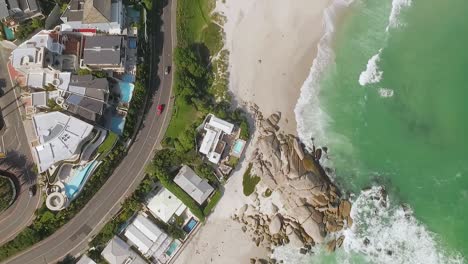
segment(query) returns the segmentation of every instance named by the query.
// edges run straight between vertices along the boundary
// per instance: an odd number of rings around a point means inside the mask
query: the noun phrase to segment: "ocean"
[[[295,109],[299,136],[308,146],[312,146],[312,136],[315,145],[329,147],[328,159],[323,164],[334,169],[333,179],[354,201],[352,213],[354,224],[352,229],[344,231],[346,238],[342,248],[331,254],[320,248],[311,256],[304,256],[279,248],[277,255],[287,255],[291,263],[466,263],[468,254],[468,136],[468,22],[466,15],[468,0],[356,0],[352,2],[337,1],[325,11],[326,34],[320,42],[318,55],[313,63],[310,75],[302,87],[301,96]],[[337,9],[345,13],[336,18]],[[387,201],[382,197],[382,193],[387,194]]]

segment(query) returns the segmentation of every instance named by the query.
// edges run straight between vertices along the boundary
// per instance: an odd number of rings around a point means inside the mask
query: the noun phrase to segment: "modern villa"
[[[226,144],[222,139],[224,134],[231,135],[234,130],[234,125],[215,116],[211,114],[206,117],[204,124],[205,135],[198,151],[203,154],[207,157],[209,161],[215,164],[218,164],[221,158],[221,156],[225,148]]]
[[[72,116],[69,116],[60,112],[50,112],[48,113],[42,113],[33,116],[33,123],[39,145],[34,146],[34,153],[39,172],[45,172],[50,168],[54,168],[60,161],[77,159],[80,152],[80,148],[89,138],[93,129],[93,126]]]
[[[174,182],[180,187],[189,195],[199,204],[203,204],[214,191],[214,188],[210,185],[206,179],[201,178],[188,166],[184,165],[179,171],[175,178],[174,177]]]
[[[61,29],[63,31],[94,32],[99,31],[111,34],[122,34],[125,22],[125,15],[122,0],[71,0],[67,8],[61,17],[62,22]]]

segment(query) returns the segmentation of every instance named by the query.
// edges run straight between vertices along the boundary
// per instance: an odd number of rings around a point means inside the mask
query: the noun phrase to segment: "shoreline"
[[[333,0],[321,0],[313,2],[306,0],[299,0],[293,5],[287,5],[281,0],[233,0],[224,2],[219,0],[214,11],[226,17],[224,26],[225,36],[225,47],[229,52],[229,90],[233,95],[233,102],[248,111],[252,104],[258,105],[260,111],[267,116],[280,111],[282,117],[279,126],[287,134],[297,135],[297,127],[294,110],[304,82],[310,74],[310,69],[318,51],[317,46],[324,33],[323,20],[324,11],[331,4]],[[242,205],[255,203],[252,198],[244,196],[242,192],[242,179],[256,146],[256,138],[252,137],[238,168],[231,176],[225,186],[224,194],[219,203],[204,225],[192,236],[191,240],[172,263],[248,263],[254,258],[268,258],[272,252],[261,246],[257,248],[248,233],[243,232],[242,225],[232,219]],[[255,121],[250,117],[250,124],[254,125]],[[259,184],[258,188],[263,188],[265,184]],[[250,129],[255,132],[256,127]]]
[[[280,126],[288,134],[297,135],[297,124],[294,109],[301,93],[301,88],[309,75],[312,64],[318,53],[317,46],[325,32],[323,25],[324,10],[331,4],[332,0],[309,1],[305,0],[296,0],[295,5],[285,5],[283,1],[275,0],[271,1],[261,0],[252,1],[238,0],[216,6],[216,10],[225,16],[226,46],[230,52],[229,60],[230,70],[229,88],[240,105],[245,107],[249,102],[258,105],[260,111],[266,115],[278,112],[282,115]]]

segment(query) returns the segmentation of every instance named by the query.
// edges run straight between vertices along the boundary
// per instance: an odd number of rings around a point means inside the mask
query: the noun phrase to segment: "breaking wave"
[[[464,263],[463,257],[459,254],[450,255],[437,246],[436,240],[436,236],[430,232],[421,224],[416,220],[410,208],[404,205],[392,205],[390,200],[386,196],[384,188],[380,187],[372,187],[371,189],[361,192],[353,204],[351,215],[354,220],[353,228],[345,231],[345,240],[343,246],[347,252],[355,252],[364,254],[368,260],[374,263],[378,263],[389,264],[394,263],[417,264],[421,263],[430,264],[435,264],[444,263],[453,264]]]
[[[399,20],[399,16],[403,9],[411,6],[412,2],[412,0],[393,0],[392,3],[392,7],[391,12],[389,18],[389,22],[387,27],[386,30],[387,31],[392,28],[396,28],[402,25],[402,24]]]
[[[310,137],[311,134],[320,139],[324,139],[325,133],[325,126],[330,120],[329,116],[321,109],[318,97],[321,77],[329,65],[334,61],[335,55],[331,47],[332,40],[335,30],[335,23],[337,14],[351,4],[354,0],[335,0],[331,5],[324,10],[323,20],[324,28],[324,34],[318,44],[318,49],[317,56],[313,61],[309,76],[305,81],[301,89],[301,93],[295,108],[295,113],[298,129],[298,134],[301,139],[306,145],[311,146],[312,144]],[[312,127],[315,131],[310,131]]]
[[[359,84],[362,86],[369,84],[377,83],[381,81],[383,75],[383,71],[380,71],[378,67],[378,63],[380,60],[380,56],[382,49],[380,49],[378,53],[371,57],[368,62],[365,70],[360,74],[359,79]]]

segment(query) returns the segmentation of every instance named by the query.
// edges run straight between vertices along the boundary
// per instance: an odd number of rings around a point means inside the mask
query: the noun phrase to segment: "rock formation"
[[[316,243],[327,243],[328,250],[333,250],[337,247],[341,246],[345,238],[342,236],[337,239],[328,239],[327,234],[337,232],[352,225],[352,220],[350,216],[351,203],[341,197],[339,190],[333,184],[320,164],[320,159],[326,156],[326,150],[316,149],[311,153],[307,152],[295,136],[282,134],[278,125],[280,118],[280,114],[276,113],[265,119],[256,107],[252,108],[256,116],[257,135],[255,149],[252,158],[252,173],[262,178],[261,182],[274,192],[279,193],[282,204],[282,209],[272,211],[271,215],[259,213],[254,206],[243,206],[233,218],[246,225],[245,231],[251,232],[254,242],[270,248],[292,242],[296,247],[310,246]],[[253,198],[258,200],[258,195]]]

